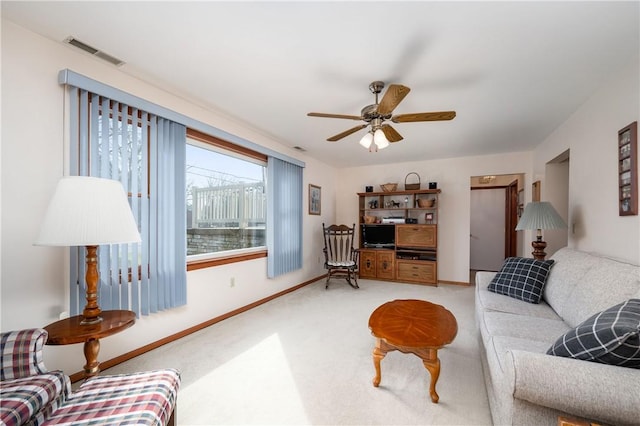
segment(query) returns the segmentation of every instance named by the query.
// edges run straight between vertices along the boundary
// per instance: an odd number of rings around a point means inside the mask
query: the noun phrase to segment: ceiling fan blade
[[[403,138],[393,127],[387,124],[384,124],[380,127],[381,129],[385,135],[386,139],[390,142],[397,142],[402,140]]]
[[[391,113],[395,108],[406,96],[409,92],[410,88],[401,85],[392,84],[388,88],[378,106],[378,113],[383,116]]]
[[[366,127],[369,124],[362,124],[338,134],[327,139],[327,141],[334,142],[339,140]]]
[[[358,120],[362,120],[361,116],[350,115],[334,114],[323,113],[311,112],[307,114],[307,115],[311,117],[315,117],[334,118],[347,119]]]
[[[441,121],[454,119],[456,115],[456,111],[443,111],[441,112],[432,112],[416,113],[400,114],[392,117],[391,119],[394,123],[407,122],[435,121]]]

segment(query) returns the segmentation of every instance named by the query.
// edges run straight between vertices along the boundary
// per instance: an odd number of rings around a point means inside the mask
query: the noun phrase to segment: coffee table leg
[[[423,358],[423,364],[429,372],[431,377],[430,386],[429,392],[433,403],[438,403],[439,397],[435,389],[437,381],[439,377],[440,371],[440,361],[437,356],[437,350],[433,349],[430,349],[428,358]]]
[[[374,379],[373,378],[373,383],[374,387],[378,387],[381,381],[381,372],[380,363],[382,359],[386,356],[387,351],[383,347],[383,343],[380,339],[376,339],[376,345],[373,351],[373,359],[376,375]]]

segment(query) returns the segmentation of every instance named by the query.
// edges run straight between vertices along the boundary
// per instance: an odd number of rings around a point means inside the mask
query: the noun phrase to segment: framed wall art
[[[633,122],[618,132],[618,166],[619,216],[638,215],[638,180],[637,173],[638,169],[637,138],[637,122]]]
[[[517,215],[519,219],[522,215],[524,208],[524,189],[520,189],[518,192],[517,211]]]
[[[315,185],[309,184],[309,215],[321,215],[321,187]]]
[[[537,202],[541,201],[541,181],[537,181],[532,184],[532,201]]]

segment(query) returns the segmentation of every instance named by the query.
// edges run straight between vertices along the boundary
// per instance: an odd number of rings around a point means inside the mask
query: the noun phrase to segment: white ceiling
[[[338,167],[366,165],[531,150],[562,123],[615,72],[639,57],[639,2],[576,2],[236,2],[2,2],[2,17],[59,42],[70,35],[126,62],[119,70],[150,82],[208,108],[247,123],[288,147],[301,146],[309,156]],[[405,140],[372,154],[358,144],[366,129],[331,144],[324,139],[358,125],[357,121],[307,117],[307,111],[359,115],[361,108],[375,101],[368,87],[373,80],[402,84],[413,89],[393,113],[456,110],[457,116],[453,121],[392,124]]]

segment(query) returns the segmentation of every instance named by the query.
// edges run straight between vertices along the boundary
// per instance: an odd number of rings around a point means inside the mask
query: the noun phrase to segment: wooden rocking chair
[[[354,288],[359,288],[356,277],[358,265],[358,251],[353,247],[355,231],[355,224],[351,227],[344,225],[332,225],[327,228],[323,222],[324,247],[323,251],[325,256],[325,267],[328,271],[325,289],[328,288],[329,280],[333,277],[338,277],[345,278],[348,284]]]

